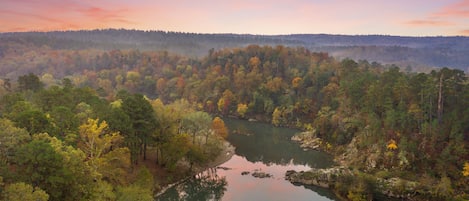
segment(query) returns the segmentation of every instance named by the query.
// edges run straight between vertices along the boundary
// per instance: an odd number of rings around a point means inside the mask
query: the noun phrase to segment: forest
[[[312,34],[270,35],[228,34],[209,34],[161,31],[148,31],[117,29],[101,29],[103,30],[75,31],[36,32],[12,33],[0,33],[0,59],[3,53],[12,46],[22,45],[41,47],[46,46],[58,50],[73,50],[96,49],[109,51],[116,49],[138,49],[142,51],[165,51],[172,52],[192,58],[203,58],[209,50],[217,50],[225,48],[244,48],[251,44],[274,46],[280,45],[293,48],[300,46],[316,52],[326,52],[338,59],[350,58],[356,60],[366,60],[379,62],[385,64],[395,64],[406,68],[411,66],[413,71],[422,72],[431,72],[427,68],[444,67],[450,67],[468,71],[469,57],[465,56],[469,50],[469,37],[458,36],[450,37],[437,36],[433,37],[411,37],[380,35],[346,35]]]
[[[0,143],[1,152],[0,177],[1,196],[6,200],[152,200],[153,191],[158,190],[158,185],[173,179],[181,171],[190,172],[194,166],[202,165],[221,151],[221,144],[228,133],[221,117],[252,119],[271,123],[276,126],[292,127],[312,131],[323,140],[323,148],[338,157],[345,156],[344,163],[350,167],[378,177],[394,176],[421,183],[428,194],[422,195],[421,200],[467,199],[469,191],[469,85],[464,70],[442,68],[426,73],[412,72],[391,64],[382,64],[365,60],[337,59],[324,52],[313,52],[303,47],[249,45],[245,47],[209,50],[206,56],[199,59],[165,51],[148,51],[128,49],[101,50],[97,49],[56,49],[46,45],[33,45],[25,40],[10,43],[1,53],[0,74],[4,77],[0,84],[0,112],[1,116]],[[367,195],[373,188],[357,185],[345,191]],[[166,172],[166,178],[148,176],[156,172],[147,166],[148,161]],[[187,164],[182,171],[181,163]]]

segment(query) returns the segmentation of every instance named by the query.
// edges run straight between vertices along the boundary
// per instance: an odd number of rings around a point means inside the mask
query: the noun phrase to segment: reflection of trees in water
[[[207,170],[194,176],[194,177],[175,187],[170,189],[165,193],[158,198],[158,200],[221,200],[226,190],[227,182],[225,177],[218,176],[216,168],[211,168]]]
[[[302,186],[307,189],[309,189],[315,192],[319,195],[323,197],[329,198],[331,200],[337,200],[337,196],[329,189],[316,186],[308,185],[297,184],[293,184],[293,185],[298,186]]]
[[[298,144],[290,141],[291,136],[298,131],[286,128],[278,128],[267,124],[242,121],[229,119],[225,121],[228,127],[234,130],[243,131],[252,135],[245,135],[233,134],[228,137],[228,141],[236,147],[236,154],[246,157],[247,160],[251,162],[256,162],[260,161],[267,164],[273,164],[286,165],[293,161],[294,165],[308,165],[312,167],[319,168],[327,167],[332,165],[331,157],[324,153],[312,151],[303,151]]]

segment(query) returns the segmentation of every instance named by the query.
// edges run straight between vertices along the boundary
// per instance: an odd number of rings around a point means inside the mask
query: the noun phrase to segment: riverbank
[[[235,147],[230,144],[229,142],[225,141],[223,143],[222,150],[218,156],[214,159],[209,162],[202,167],[196,167],[195,172],[199,173],[209,168],[213,168],[218,166],[226,162],[231,159],[235,152]]]
[[[410,181],[395,177],[391,178],[378,178],[373,175],[351,170],[352,169],[342,166],[338,166],[336,167],[321,169],[312,168],[311,170],[297,172],[293,170],[290,170],[285,173],[285,179],[289,181],[293,184],[302,185],[312,185],[333,190],[337,196],[346,197],[353,200],[352,197],[357,196],[369,196],[370,194],[381,195],[389,199],[412,200],[418,194],[428,194],[429,192],[424,191],[422,185],[416,182]],[[356,186],[362,186],[359,188]]]
[[[234,154],[235,152],[235,147],[230,144],[229,142],[225,141],[223,143],[222,150],[218,156],[207,163],[201,166],[194,166],[192,171],[189,175],[177,180],[177,181],[160,186],[160,188],[156,193],[154,197],[156,198],[161,195],[165,193],[166,191],[172,187],[180,184],[194,176],[206,170],[211,168],[215,168],[220,165],[230,160]]]
[[[313,132],[301,132],[292,137],[291,140],[297,142],[301,148],[317,150],[328,151],[334,155],[334,161],[339,165],[331,168],[321,169],[312,168],[311,170],[298,172],[290,170],[285,173],[285,179],[296,185],[314,186],[331,189],[340,198],[346,200],[353,200],[358,197],[370,199],[375,199],[377,195],[380,199],[393,200],[448,200],[449,196],[448,192],[452,193],[453,190],[449,182],[444,183],[435,178],[427,177],[423,181],[416,176],[404,175],[413,173],[402,170],[388,169],[378,167],[377,162],[379,159],[379,148],[375,145],[369,146],[368,153],[361,152],[357,149],[358,143],[355,137],[347,146],[324,149],[322,140],[316,137]],[[362,168],[358,168],[352,164],[358,160],[365,164]],[[451,197],[454,199],[467,199],[467,194]]]

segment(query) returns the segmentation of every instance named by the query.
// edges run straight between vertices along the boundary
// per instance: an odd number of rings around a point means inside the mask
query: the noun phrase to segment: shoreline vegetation
[[[160,190],[154,193],[156,193],[153,197],[157,198],[163,194],[169,189],[180,184],[197,175],[211,168],[216,168],[222,164],[230,160],[234,154],[235,148],[235,147],[230,144],[230,143],[226,141],[224,142],[223,143],[223,148],[219,155],[213,160],[204,165],[200,167],[195,167],[193,171],[190,175],[183,178],[173,183],[168,184],[160,187]]]
[[[313,168],[310,170],[297,172],[293,170],[288,170],[285,174],[285,179],[295,185],[310,185],[330,189],[342,200],[366,200],[366,196],[363,196],[363,192],[367,192],[369,197],[378,197],[383,200],[387,198],[405,200],[425,200],[432,199],[437,196],[435,192],[439,191],[440,186],[429,185],[416,181],[404,179],[397,175],[392,175],[391,170],[378,170],[375,166],[368,170],[354,168],[346,158],[352,156],[344,154],[338,155],[337,150],[333,150],[331,146],[324,142],[315,135],[316,130],[300,132],[291,137],[291,140],[298,143],[300,147],[305,150],[311,150],[324,151],[333,154],[334,160],[339,165],[329,168],[321,169]],[[453,197],[456,200],[465,200],[468,198],[463,195]],[[347,147],[353,147],[354,139],[351,144]],[[359,185],[358,189],[354,185]]]

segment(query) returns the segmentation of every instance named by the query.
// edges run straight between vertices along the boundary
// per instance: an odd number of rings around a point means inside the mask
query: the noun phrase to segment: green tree
[[[106,181],[98,180],[95,183],[93,191],[90,200],[101,201],[112,201],[116,200],[116,194],[113,189],[113,186],[107,182]]]
[[[131,146],[133,156],[133,160],[136,164],[137,161],[135,157],[139,151],[143,152],[143,159],[146,160],[146,153],[148,144],[151,143],[152,135],[155,130],[157,121],[156,120],[153,109],[151,105],[148,100],[146,100],[142,94],[135,94],[133,95],[126,95],[122,98],[123,102],[122,104],[122,108],[126,113],[129,117],[132,124],[132,128],[133,134],[138,140],[138,142],[134,143],[134,146]]]
[[[49,143],[58,155],[59,154],[62,158],[62,165],[65,173],[63,177],[65,182],[62,186],[63,189],[66,189],[63,197],[73,200],[87,200],[91,198],[96,186],[96,181],[100,179],[99,174],[90,165],[87,161],[87,157],[83,151],[70,145],[66,145],[63,141],[55,137],[52,137],[47,134],[43,133],[44,134],[38,134],[33,136],[33,140],[39,140],[44,141]]]
[[[136,185],[142,188],[145,188],[150,190],[153,191],[155,183],[154,182],[154,177],[151,173],[149,169],[144,166],[140,168],[137,173],[136,180],[133,184],[134,185]]]
[[[165,105],[158,99],[151,102],[153,108],[155,112],[155,116],[158,120],[157,128],[152,137],[153,138],[153,142],[157,149],[156,148],[157,154],[156,163],[159,164],[162,162],[161,157],[164,157],[164,153],[167,153],[164,148],[169,144],[172,138],[179,133],[181,124],[181,120],[184,113],[192,111],[183,101],[178,101],[169,105]]]
[[[49,196],[46,192],[39,188],[38,187],[34,188],[31,185],[21,182],[17,183],[15,183],[8,185],[5,189],[3,193],[4,195],[4,200],[9,201],[47,201],[49,200]]]
[[[44,84],[40,81],[39,77],[33,74],[34,73],[30,73],[27,75],[25,75],[18,77],[18,87],[19,91],[27,91],[25,90],[37,91],[43,88],[44,86]]]
[[[15,158],[15,162],[17,166],[16,172],[17,176],[20,180],[38,187],[46,191],[50,196],[51,200],[65,200],[64,196],[68,190],[65,185],[71,176],[63,167],[63,159],[61,155],[55,152],[54,148],[48,143],[42,140],[34,140],[18,148]]]
[[[52,123],[54,128],[55,128],[54,131],[56,131],[56,136],[58,137],[63,139],[66,135],[71,134],[77,133],[79,124],[79,120],[78,119],[75,115],[70,108],[63,106],[59,106],[57,107],[53,107],[51,112],[50,113]],[[53,133],[48,133],[50,134],[55,136]]]
[[[165,150],[166,150],[165,159],[165,163],[166,167],[168,167],[170,171],[173,171],[176,167],[177,162],[181,159],[186,156],[186,155],[189,151],[191,146],[190,136],[187,134],[182,133],[184,134],[178,134],[171,138],[169,142],[163,145]]]
[[[141,186],[133,185],[129,185],[131,186],[122,187],[118,189],[117,196],[117,201],[152,201],[154,200],[153,193],[149,189],[140,187]]]
[[[19,102],[25,102],[25,99],[21,93],[8,93],[4,95],[3,95],[0,100],[0,106],[1,110],[4,114],[8,114],[12,112],[13,112],[14,106],[15,105]]]
[[[126,137],[132,134],[133,132],[132,123],[129,116],[127,114],[121,107],[112,107],[111,105],[111,108],[105,117],[104,117],[107,123],[108,121],[109,127],[109,128],[113,130],[114,131],[119,131],[120,134]]]
[[[7,119],[0,119],[0,161],[8,161],[15,155],[14,151],[15,153],[16,148],[30,141],[32,139],[31,138],[28,132],[24,129],[19,128],[15,127],[11,121]]]
[[[192,135],[192,144],[196,145],[196,137],[197,135],[201,135],[205,136],[205,143],[207,143],[207,140],[210,133],[210,128],[212,120],[212,118],[208,113],[199,111],[197,112],[191,113],[183,117],[181,124],[182,124],[182,129],[187,133],[191,135]],[[199,144],[200,146],[200,142],[199,140]]]
[[[34,100],[42,110],[47,112],[52,110],[53,107],[62,106],[64,106],[70,108],[74,106],[75,101],[79,100],[80,99],[75,99],[72,95],[72,91],[68,90],[68,91],[63,89],[58,86],[53,86],[45,90],[43,90],[34,94]]]
[[[41,133],[43,132],[47,132],[50,127],[50,122],[46,115],[42,112],[38,110],[33,109],[31,110],[24,111],[18,114],[17,115],[13,120],[14,120],[17,127],[24,128],[31,134]]]
[[[190,164],[189,171],[192,171],[192,168],[194,164],[198,165],[203,163],[207,161],[207,158],[202,150],[199,146],[196,146],[192,145],[186,155],[186,157]]]

